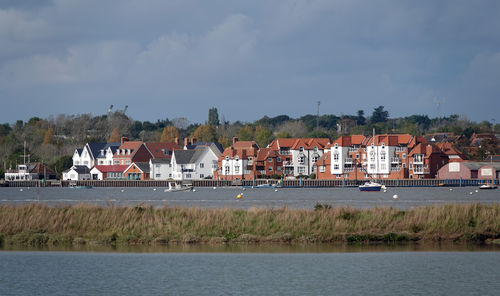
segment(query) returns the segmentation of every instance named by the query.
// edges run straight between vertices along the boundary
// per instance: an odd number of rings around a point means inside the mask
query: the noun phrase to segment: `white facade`
[[[171,179],[173,178],[172,169],[172,165],[171,160],[155,159],[151,159],[149,163],[150,163],[150,179],[155,180],[166,180]]]
[[[82,149],[75,149],[75,151],[72,158],[73,164],[74,165],[79,165],[83,164],[81,162],[81,152],[80,150]]]
[[[217,170],[217,161],[220,154],[216,152],[210,147],[198,147],[193,151],[193,154],[191,158],[188,162],[184,161],[180,163],[175,155],[177,154],[188,152],[185,150],[180,150],[174,151],[171,162],[172,178],[175,180],[191,180],[202,179],[213,176],[214,171]]]
[[[344,173],[344,166],[348,158],[348,147],[341,146],[337,146],[339,145],[335,143],[331,150],[331,174],[339,175]]]
[[[229,158],[228,156],[222,159],[222,166],[221,175],[226,176],[237,176],[235,177],[241,176],[245,174],[249,174],[249,172],[245,172],[245,168],[246,169],[248,165],[251,165],[248,159],[242,159],[238,157],[240,156],[236,156],[233,158]]]
[[[73,167],[63,173],[63,180],[71,180],[75,181],[84,180],[90,180],[91,178],[90,172],[89,171],[85,173],[80,173],[77,171],[77,167],[73,166]]]
[[[110,148],[112,147],[107,147],[107,149],[101,149],[101,153],[97,160],[98,163],[95,165],[113,165],[113,150]]]
[[[80,158],[80,165],[84,165],[88,167],[89,169],[93,167],[94,165],[94,160],[89,150],[87,144],[83,149]]]
[[[372,144],[366,147],[367,151],[366,155],[367,159],[366,164],[367,162],[366,170],[368,174],[374,175],[375,178],[378,175],[386,175],[390,174],[391,170],[391,160],[395,154],[395,147],[391,146],[387,146],[382,142],[381,145],[377,146]]]
[[[103,180],[103,173],[95,167],[90,170],[91,179],[96,180]]]
[[[18,165],[18,167],[17,171],[11,172],[9,172],[9,171],[5,173],[5,180],[13,181],[22,180],[33,180],[38,178],[38,174],[34,173],[30,173],[29,169],[27,164],[20,164],[22,165]]]
[[[307,176],[313,173],[313,168],[314,168],[313,164],[323,155],[325,150],[315,146],[311,149],[307,149],[304,147],[299,147],[298,149],[290,150],[292,161],[288,167],[293,166],[293,175],[296,176],[301,176],[299,175]]]

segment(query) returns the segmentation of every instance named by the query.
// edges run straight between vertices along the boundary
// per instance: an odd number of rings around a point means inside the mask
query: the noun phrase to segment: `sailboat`
[[[177,192],[192,191],[194,187],[185,185],[174,183],[176,182],[169,182],[168,184],[169,188],[164,190],[166,192]]]
[[[363,184],[359,186],[359,190],[363,192],[377,192],[381,190],[383,187],[385,190],[385,185],[379,184],[381,183],[375,182],[373,179],[368,182],[366,182]],[[377,154],[375,159],[376,163],[376,169],[378,173],[378,151],[377,149]],[[373,144],[375,144],[375,129],[373,129]],[[370,153],[374,153],[373,149]]]
[[[492,158],[492,154],[490,157],[490,161],[492,169],[492,175],[491,173],[492,178],[491,179],[491,183],[484,184],[479,186],[479,189],[497,189],[497,186],[494,181],[494,178],[496,174],[496,170],[493,166]]]

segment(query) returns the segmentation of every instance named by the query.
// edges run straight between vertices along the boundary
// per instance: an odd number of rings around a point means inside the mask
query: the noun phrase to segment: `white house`
[[[328,151],[328,145],[330,144],[330,140],[326,138],[296,138],[292,139],[276,139],[267,146],[280,154],[283,161],[283,174],[290,176],[307,176],[314,172],[315,167],[313,165],[324,153]]]
[[[117,149],[120,147],[121,143],[117,142],[118,143],[108,143],[106,144],[100,149],[98,154],[96,158],[95,165],[113,165],[113,156]]]
[[[151,158],[149,163],[150,165],[150,178],[153,180],[167,180],[171,178],[173,178],[172,172],[172,168],[171,159],[170,159]]]
[[[69,169],[63,172],[63,180],[71,180],[75,181],[84,180],[90,180],[91,178],[90,170],[87,166],[83,165],[74,165]]]
[[[73,155],[73,165],[86,165],[89,169],[96,165],[100,165],[97,161],[97,158],[102,150],[103,151],[108,144],[106,143],[87,143],[83,149],[76,149]]]
[[[175,180],[184,180],[203,179],[207,177],[212,177],[215,170],[217,170],[217,162],[220,155],[220,151],[212,146],[199,146],[192,150],[174,150],[171,161],[172,177]]]

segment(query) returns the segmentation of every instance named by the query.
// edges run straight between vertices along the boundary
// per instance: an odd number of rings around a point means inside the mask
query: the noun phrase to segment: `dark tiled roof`
[[[175,159],[177,164],[187,164],[191,163],[191,160],[193,156],[196,152],[196,150],[175,150],[174,153]]]
[[[172,159],[160,158],[154,158],[150,159],[151,163],[156,164],[170,164],[171,160]]]
[[[88,146],[90,151],[89,152],[93,158],[97,158],[100,153],[100,150],[104,148],[105,147],[107,143],[87,143],[87,147]]]
[[[72,169],[79,174],[88,174],[90,173],[90,169],[86,166],[82,165],[76,165],[72,167],[68,170],[64,172],[66,172],[70,171]]]
[[[114,154],[121,144],[122,143],[116,142],[112,142],[110,143],[106,143],[106,144],[100,151],[99,149],[99,153],[97,157],[98,158],[103,158],[106,156],[102,154],[101,151],[102,150],[106,151],[109,148],[111,148],[112,154]]]

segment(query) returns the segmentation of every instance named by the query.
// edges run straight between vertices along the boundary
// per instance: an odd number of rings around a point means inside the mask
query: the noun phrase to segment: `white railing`
[[[397,152],[405,152],[406,148],[407,147],[396,147],[395,150]]]
[[[413,158],[413,162],[416,163],[421,163],[419,164],[423,163],[423,156],[419,155],[415,155]]]
[[[399,163],[402,161],[400,159],[396,157],[392,157],[391,160],[392,163]]]
[[[357,152],[359,148],[357,148],[349,147],[348,150],[348,152]]]
[[[349,157],[345,159],[345,163],[352,163],[353,162],[353,158],[351,157]]]
[[[344,171],[346,172],[350,172],[354,171],[354,167],[344,167]]]

